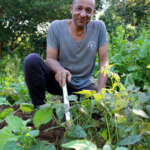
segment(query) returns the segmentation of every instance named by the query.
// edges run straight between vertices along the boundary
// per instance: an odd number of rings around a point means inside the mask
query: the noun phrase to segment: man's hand
[[[70,84],[71,80],[71,76],[72,77],[71,73],[67,70],[63,68],[58,61],[58,50],[55,50],[57,49],[51,47],[47,47],[47,63],[52,71],[55,73],[55,78],[58,83],[59,83],[60,87],[63,87],[63,84],[64,86],[67,80]]]
[[[71,73],[67,70],[62,68],[63,69],[58,70],[55,75],[55,78],[58,83],[59,83],[60,87],[63,87],[65,85],[66,81],[67,80],[70,84],[71,80],[71,76],[72,77]]]

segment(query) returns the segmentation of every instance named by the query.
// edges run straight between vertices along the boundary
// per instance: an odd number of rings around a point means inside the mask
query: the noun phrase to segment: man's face
[[[95,12],[95,1],[93,0],[76,0],[75,2],[70,8],[72,14],[72,18],[76,26],[82,28],[86,26],[90,21],[92,16]]]

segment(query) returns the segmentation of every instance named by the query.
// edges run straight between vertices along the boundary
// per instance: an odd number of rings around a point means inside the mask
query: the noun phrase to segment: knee
[[[24,62],[24,68],[29,68],[30,67],[37,66],[42,60],[42,59],[39,55],[35,53],[33,53],[29,54],[29,55],[25,57]]]

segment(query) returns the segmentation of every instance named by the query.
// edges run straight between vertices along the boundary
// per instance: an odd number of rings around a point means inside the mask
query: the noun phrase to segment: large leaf
[[[87,136],[84,130],[81,126],[77,125],[78,126],[73,127],[72,132],[71,130],[70,136],[74,138],[85,138]]]
[[[30,148],[28,149],[30,150],[56,150],[55,146],[52,145],[46,146],[41,142],[37,145],[30,146],[32,147]]]
[[[62,144],[62,147],[65,148],[74,148],[76,150],[97,150],[97,149],[96,145],[90,142],[91,141],[83,140],[76,140],[69,142],[65,144]]]
[[[6,143],[3,149],[4,150],[22,150],[22,148],[17,145],[16,142],[12,141],[11,141],[7,143]]]
[[[9,141],[12,140],[16,141],[18,139],[15,139],[13,134],[12,133],[10,128],[6,127],[4,127],[4,128],[0,130],[0,150],[3,150],[4,145]]]
[[[8,116],[7,118],[6,116],[6,121],[8,125],[9,128],[14,131],[21,131],[24,126],[24,121],[20,118],[16,116]]]
[[[47,106],[40,108],[40,110],[36,111],[35,116],[34,114],[33,122],[36,128],[39,128],[41,124],[45,124],[49,122],[52,118],[53,115],[52,110],[50,106],[51,105],[47,105]]]
[[[121,141],[120,141],[119,145],[131,145],[135,144],[140,141],[142,137],[140,136],[142,135],[132,135],[134,136],[129,136]]]
[[[7,108],[3,110],[0,114],[0,119],[4,119],[5,117],[9,115],[13,112],[13,108]]]

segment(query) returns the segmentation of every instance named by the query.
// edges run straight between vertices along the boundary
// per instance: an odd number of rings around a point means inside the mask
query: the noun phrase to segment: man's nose
[[[84,10],[82,10],[80,15],[82,16],[80,17],[85,17],[86,15],[86,11]]]

